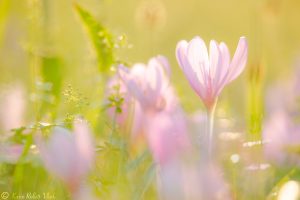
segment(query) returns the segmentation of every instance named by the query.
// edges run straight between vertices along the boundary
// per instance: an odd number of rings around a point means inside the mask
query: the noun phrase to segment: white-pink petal
[[[231,63],[230,65],[230,69],[228,82],[230,82],[239,76],[244,69],[245,66],[247,61],[248,53],[248,45],[247,41],[245,37],[241,37],[240,39],[236,50]]]
[[[205,96],[205,91],[203,86],[203,82],[202,80],[202,84],[198,78],[197,72],[193,69],[189,62],[187,58],[187,53],[188,43],[185,41],[181,41],[177,44],[176,51],[176,57],[178,62],[185,75],[186,75],[189,82],[192,87],[197,94],[202,98]]]
[[[189,42],[181,41],[177,44],[176,51],[176,56],[179,64],[191,86],[200,97],[204,103],[208,108],[212,106],[221,92],[225,85],[239,76],[244,69],[246,64],[248,53],[248,46],[245,38],[241,37],[234,56],[230,64],[230,53],[225,43],[221,42],[220,45],[214,40],[210,41],[209,57],[206,46],[203,40],[199,37],[195,37]]]

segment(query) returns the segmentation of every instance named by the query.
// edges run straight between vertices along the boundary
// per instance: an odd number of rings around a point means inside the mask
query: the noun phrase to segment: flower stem
[[[212,157],[213,143],[213,139],[214,133],[213,135],[214,119],[214,115],[215,111],[216,103],[214,105],[207,109],[207,115],[206,132],[206,141],[205,141],[207,145],[206,148],[207,156],[206,154],[207,161],[211,161]]]

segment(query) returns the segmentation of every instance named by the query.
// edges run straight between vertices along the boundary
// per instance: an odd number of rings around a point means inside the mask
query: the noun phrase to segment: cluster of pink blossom
[[[211,159],[211,148],[213,125],[213,116],[218,97],[225,85],[235,79],[244,69],[247,59],[248,48],[246,39],[242,36],[232,60],[230,60],[230,54],[226,44],[222,42],[219,44],[215,41],[210,42],[209,54],[204,42],[200,37],[196,37],[189,42],[183,41],[179,42],[176,49],[176,57],[181,68],[193,89],[203,102],[207,109],[208,123],[207,133],[199,133],[201,138],[206,134],[205,140],[201,142],[200,158],[203,162],[192,165],[185,165],[181,158],[194,150],[188,129],[185,115],[170,81],[171,68],[166,58],[162,56],[157,56],[150,59],[147,65],[140,63],[133,65],[130,69],[121,64],[118,68],[118,74],[109,82],[109,86],[112,83],[119,88],[119,92],[123,94],[124,99],[121,109],[124,112],[116,113],[116,108],[109,108],[109,114],[111,117],[117,114],[116,119],[121,127],[131,116],[133,119],[132,129],[133,139],[140,134],[144,135],[154,158],[159,166],[160,184],[158,184],[165,199],[197,199],[201,198],[208,199],[230,199],[229,191],[225,184],[220,171],[215,165]],[[209,189],[214,188],[214,191],[199,190],[198,186],[206,189],[205,184]],[[192,184],[199,185],[194,187],[188,187]],[[190,173],[195,175],[191,178]],[[213,181],[209,181],[212,177]]]

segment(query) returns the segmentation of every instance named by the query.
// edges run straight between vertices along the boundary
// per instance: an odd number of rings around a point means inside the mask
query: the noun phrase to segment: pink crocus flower
[[[269,119],[268,119],[264,125],[263,133],[264,147],[264,151],[267,159],[271,161],[280,165],[293,164],[300,164],[300,157],[297,152],[298,152],[300,144],[300,126],[293,122],[293,118],[288,115],[285,110],[278,110],[273,112]]]
[[[176,56],[179,64],[190,84],[193,89],[201,98],[208,110],[212,109],[216,103],[217,99],[225,85],[226,85],[239,76],[244,69],[247,60],[248,46],[245,36],[240,38],[237,48],[232,60],[230,60],[230,53],[227,46],[223,41],[219,44],[213,40],[210,41],[209,54],[204,41],[199,37],[195,37],[189,42],[184,40],[179,42],[176,49]]]
[[[133,96],[137,103],[137,107],[140,111],[140,117],[135,121],[145,134],[149,146],[154,158],[158,163],[163,164],[177,157],[178,153],[188,146],[188,139],[186,131],[186,126],[183,114],[174,91],[170,85],[169,77],[170,71],[169,65],[167,59],[162,56],[158,56],[149,60],[148,65],[142,64],[135,64],[130,70],[124,66],[119,66],[119,73],[130,94]]]
[[[164,94],[167,90],[169,86],[169,77],[170,71],[168,62],[166,58],[162,56],[157,56],[157,57],[150,59],[147,65],[140,63],[134,65],[131,70],[122,65],[119,66],[119,73],[121,78],[124,82],[129,91],[136,100],[138,101],[142,108],[148,112],[154,112],[164,110],[166,107],[166,99],[164,98]]]
[[[204,136],[204,141],[201,152],[202,156],[201,157],[205,160],[210,160],[212,156],[213,144],[213,133],[214,113],[218,97],[225,86],[226,85],[238,77],[242,72],[246,64],[248,52],[248,46],[245,37],[240,38],[237,48],[232,60],[230,60],[230,54],[226,44],[222,42],[219,44],[213,40],[210,43],[209,54],[206,46],[203,40],[197,36],[189,42],[183,40],[178,43],[176,49],[176,56],[180,66],[194,91],[202,100],[207,110],[207,116],[206,133]]]
[[[123,100],[120,107],[122,112],[118,112],[117,109],[116,105],[109,105],[107,112],[109,117],[116,122],[119,126],[123,128],[128,128],[125,126],[131,125],[131,135],[132,139],[137,139],[138,135],[139,137],[143,131],[142,124],[142,113],[141,108],[140,106],[132,96],[124,83],[120,78],[118,74],[110,79],[107,85],[107,93],[106,91],[107,98],[111,98],[112,96],[116,101],[117,97],[120,101],[121,97]],[[106,100],[107,102],[112,100]]]
[[[54,128],[53,132],[48,142],[46,144],[39,136],[37,139],[37,145],[40,151],[41,157],[44,163],[46,168],[54,175],[61,179],[66,185],[72,194],[76,194],[79,190],[80,185],[83,179],[88,173],[92,166],[94,156],[94,152],[92,138],[90,131],[86,122],[77,120],[74,124],[74,133],[72,134],[69,130],[62,128]]]

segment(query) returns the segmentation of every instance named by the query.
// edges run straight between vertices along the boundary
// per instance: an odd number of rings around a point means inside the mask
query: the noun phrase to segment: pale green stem
[[[213,135],[214,119],[214,115],[215,111],[216,103],[214,105],[207,109],[207,114],[206,137],[207,147],[206,145],[207,151],[207,160],[210,161],[211,161],[212,157],[213,143],[213,139],[214,133]]]

